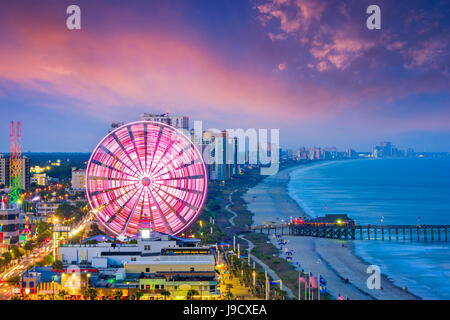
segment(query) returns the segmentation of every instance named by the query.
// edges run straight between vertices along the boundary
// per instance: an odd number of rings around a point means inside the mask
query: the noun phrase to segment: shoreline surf
[[[293,248],[293,260],[300,262],[300,270],[310,271],[317,275],[318,271],[328,281],[328,291],[335,296],[340,294],[352,299],[419,299],[421,298],[396,286],[388,276],[382,275],[382,290],[369,290],[366,285],[366,281],[369,275],[365,272],[370,264],[354,253],[353,246],[349,241],[345,241],[310,237],[285,237],[288,241],[288,247]],[[290,217],[311,217],[290,194],[288,187],[292,172],[301,169],[306,170],[319,166],[328,165],[335,162],[330,161],[310,164],[302,164],[280,171],[276,175],[267,177],[257,185],[246,192],[243,196],[248,208],[253,214],[253,225],[290,219]],[[276,239],[271,237],[272,244],[278,246]],[[345,282],[348,277],[348,283]]]

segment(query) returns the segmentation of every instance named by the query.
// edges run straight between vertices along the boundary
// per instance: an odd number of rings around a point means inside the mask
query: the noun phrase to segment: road
[[[232,190],[234,191],[229,194],[229,203],[227,204],[225,209],[233,215],[228,221],[233,226],[235,226],[234,220],[237,216],[237,213],[233,211],[233,210],[228,207],[233,204],[232,197],[232,196],[236,190]]]
[[[269,274],[272,279],[276,281],[280,281],[281,279],[276,273],[275,271],[274,271],[263,262],[255,256],[254,255],[250,253],[254,247],[254,245],[251,241],[247,239],[242,235],[238,237],[247,242],[249,246],[248,251],[251,259],[252,259],[264,269]],[[294,294],[292,293],[291,289],[286,286],[283,286],[283,290],[286,291],[288,297],[292,299],[296,298]]]
[[[1,274],[0,275],[0,300],[6,300],[10,299],[13,294],[12,290],[14,286],[7,283],[5,281],[10,278],[15,276],[19,276],[31,265],[43,259],[47,255],[51,252],[52,246],[51,244],[46,244],[41,247],[35,249],[33,253],[29,254],[26,258],[22,259],[17,265],[12,266]]]
[[[12,291],[14,286],[4,282],[11,277],[20,276],[30,266],[41,260],[52,251],[52,243],[47,243],[39,247],[34,249],[32,254],[30,254],[22,260],[17,264],[12,266],[0,274],[0,300],[9,300],[13,295]],[[86,223],[92,219],[92,214],[86,214],[83,218],[79,224],[71,229],[73,231],[77,231],[81,230],[85,227]]]
[[[253,249],[254,245],[250,240],[247,239],[242,235],[237,236],[248,243],[248,255],[249,253],[251,259],[261,266],[272,278],[273,280],[278,281],[280,280],[280,277],[269,267],[259,259],[251,253],[252,249]],[[226,206],[225,209],[232,214],[232,216],[229,220],[230,224],[235,227],[234,219],[237,217],[237,213],[233,211],[230,207],[233,203],[232,199],[232,195],[236,190],[233,191],[233,192],[229,194],[229,202]],[[287,292],[287,296],[292,299],[296,297],[288,287],[284,286],[283,290]]]
[[[225,299],[226,294],[229,289],[232,294],[233,298],[238,298],[244,300],[262,300],[262,299],[252,295],[249,290],[250,288],[240,283],[239,277],[233,277],[230,270],[230,266],[226,265],[227,268],[224,270],[220,270],[221,281],[220,282],[221,299]],[[223,254],[221,254],[220,261],[225,261]]]

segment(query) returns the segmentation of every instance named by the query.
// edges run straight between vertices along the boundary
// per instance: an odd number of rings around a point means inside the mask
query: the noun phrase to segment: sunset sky
[[[1,0],[0,9],[0,152],[9,152],[9,120],[21,121],[23,129],[23,150],[37,151],[90,152],[106,133],[112,121],[137,121],[142,112],[169,112],[189,116],[191,120],[204,120],[204,128],[280,128],[281,146],[294,148],[302,145],[333,146],[343,149],[350,146],[360,151],[369,151],[373,144],[386,139],[401,147],[412,147],[420,151],[450,151],[450,5],[448,1],[405,1],[261,0],[97,1],[16,1]],[[66,7],[74,3],[81,7],[82,30],[66,29]],[[381,7],[381,30],[368,30],[366,9],[372,3]]]

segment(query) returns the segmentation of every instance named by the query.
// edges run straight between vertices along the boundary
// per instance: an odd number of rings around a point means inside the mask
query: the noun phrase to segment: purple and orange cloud
[[[206,9],[183,1],[159,4],[133,0],[131,5],[98,1],[94,3],[80,0],[83,19],[82,31],[70,31],[65,28],[65,2],[50,2],[53,6],[41,6],[37,3],[21,4],[10,0],[0,3],[0,103],[3,96],[23,95],[23,101],[40,94],[49,99],[33,101],[33,106],[51,108],[59,112],[69,110],[91,115],[102,121],[111,121],[112,115],[138,114],[138,110],[168,110],[204,120],[215,119],[223,127],[268,125],[272,127],[291,127],[290,136],[307,126],[325,125],[331,134],[343,126],[357,129],[362,123],[379,131],[384,118],[385,131],[409,130],[419,127],[423,130],[448,130],[443,119],[448,119],[449,73],[449,27],[446,18],[449,8],[423,1],[424,8],[417,8],[416,3],[405,6],[394,1],[380,1],[382,12],[382,30],[370,31],[365,26],[367,1],[257,0],[235,3],[217,0]],[[425,107],[430,97],[437,97],[441,107],[430,107],[424,113],[416,108],[410,111],[402,105],[408,100]],[[405,114],[392,116],[391,109],[398,109]]]

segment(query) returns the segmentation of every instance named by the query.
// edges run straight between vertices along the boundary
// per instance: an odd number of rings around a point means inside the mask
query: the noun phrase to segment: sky
[[[387,140],[401,147],[412,147],[419,151],[450,151],[450,21],[450,5],[448,1],[316,0],[258,0],[100,1],[63,0],[19,1],[1,0],[0,8],[0,152],[9,152],[9,121],[22,121],[22,150],[36,152],[90,152],[108,131],[111,121],[138,121],[142,112],[158,113],[167,111],[203,121],[203,128],[279,128],[281,146],[292,148],[303,146],[335,146],[341,149],[350,146],[359,151],[369,151],[374,144]],[[68,30],[66,8],[75,3],[81,8],[81,30]],[[381,30],[368,30],[366,8],[373,3],[381,8]]]

